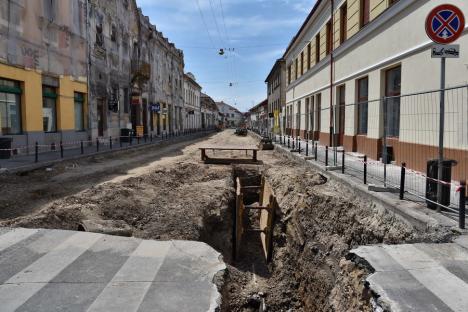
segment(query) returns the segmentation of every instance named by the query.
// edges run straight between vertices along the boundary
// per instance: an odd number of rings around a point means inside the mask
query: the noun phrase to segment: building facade
[[[407,0],[403,1],[379,0],[340,0],[330,1],[322,0],[317,3],[285,52],[287,85],[286,94],[286,128],[288,133],[320,141],[324,145],[342,145],[348,151],[360,152],[378,160],[382,155],[382,141],[385,135],[386,144],[391,147],[392,158],[396,163],[406,162],[410,168],[424,171],[428,160],[437,156],[438,136],[438,93],[416,94],[440,88],[440,60],[431,59],[431,43],[425,32],[426,15],[436,6],[445,3],[441,0]],[[459,162],[458,168],[466,168],[468,143],[466,119],[468,101],[466,92],[461,91],[453,96],[452,104],[448,103],[445,117],[449,124],[445,136],[446,156]],[[462,53],[460,59],[450,59],[447,63],[447,88],[468,84],[468,56]],[[466,27],[459,41],[461,51],[468,49],[468,36]],[[454,0],[450,3],[459,6],[467,15],[468,1]],[[455,168],[455,177],[460,176],[459,170]]]
[[[185,104],[185,128],[191,130],[200,129],[202,125],[201,116],[201,92],[202,88],[196,81],[195,77],[192,73],[188,73],[184,75],[184,82]]]
[[[283,114],[286,102],[286,64],[284,59],[278,59],[275,63],[273,67],[265,81],[267,83],[268,105],[268,132],[279,134],[285,133],[284,124],[285,126],[285,115]]]
[[[270,130],[270,120],[268,110],[269,112],[269,103],[268,98],[253,107],[249,110],[249,114],[250,122],[249,120],[250,129],[258,133],[263,135],[267,135]]]
[[[90,68],[90,131],[92,137],[119,137],[121,129],[132,129],[136,135],[158,135],[182,130],[182,117],[183,97],[182,77],[184,65],[183,53],[179,50],[163,36],[137,6],[135,0],[89,0],[90,27],[89,32]]]
[[[201,93],[201,128],[204,129],[214,129],[217,125],[217,119],[219,112],[218,108],[215,101],[209,96],[207,94]]]
[[[18,152],[27,151],[35,144],[47,145],[84,140],[93,140],[99,137],[120,137],[122,129],[132,129],[136,135],[159,135],[183,130],[183,117],[184,98],[183,84],[184,54],[163,36],[137,6],[136,0],[38,0],[34,1],[0,1],[0,90],[0,121],[1,137],[12,138],[13,148],[26,147]]]
[[[88,105],[87,68],[86,1],[77,0],[52,1],[0,1],[0,136],[11,138],[13,147],[33,146],[37,141],[40,145],[56,142],[83,139],[87,139]],[[27,147],[20,152],[27,152]]]
[[[215,102],[218,107],[219,112],[221,116],[221,121],[224,127],[226,128],[233,127],[237,127],[241,126],[244,122],[244,117],[242,113],[237,109],[230,105],[222,101],[220,102]]]

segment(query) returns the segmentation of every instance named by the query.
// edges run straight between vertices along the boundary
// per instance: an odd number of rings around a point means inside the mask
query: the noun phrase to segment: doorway
[[[100,137],[104,137],[105,113],[104,99],[97,99],[97,110],[98,136]]]

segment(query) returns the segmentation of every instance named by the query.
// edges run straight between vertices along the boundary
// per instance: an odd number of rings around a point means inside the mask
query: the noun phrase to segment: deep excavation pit
[[[135,237],[162,240],[193,240],[204,241],[222,253],[228,268],[219,284],[223,299],[221,311],[261,311],[266,307],[266,311],[372,311],[373,296],[366,289],[363,282],[368,271],[365,267],[346,259],[349,250],[359,245],[383,243],[396,243],[420,241],[446,241],[449,234],[433,232],[419,232],[398,218],[372,203],[359,198],[349,189],[297,163],[284,160],[268,151],[270,160],[263,166],[210,166],[194,162],[182,162],[155,170],[137,177],[132,177],[117,183],[104,183],[81,192],[55,201],[37,213],[1,222],[1,226],[68,229],[76,231],[83,220],[115,220],[127,224]],[[253,185],[259,185],[261,174],[269,181],[278,203],[273,239],[273,257],[270,263],[266,263],[258,233],[251,233],[244,236],[241,250],[236,259],[232,259],[233,210],[235,206],[235,178],[239,176]],[[251,204],[258,200],[258,193],[246,194],[246,201]],[[255,212],[246,217],[250,226],[257,226]]]

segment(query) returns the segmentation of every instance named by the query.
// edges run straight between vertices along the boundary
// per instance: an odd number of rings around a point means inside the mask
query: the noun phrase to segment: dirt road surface
[[[118,220],[128,225],[136,237],[148,239],[174,240],[198,240],[206,242],[221,252],[229,265],[222,284],[223,311],[260,311],[263,305],[270,311],[372,311],[372,296],[361,282],[369,269],[346,258],[348,251],[358,245],[415,241],[447,241],[447,233],[420,232],[371,203],[357,197],[354,192],[308,168],[282,158],[273,151],[259,152],[260,166],[249,166],[249,170],[263,174],[270,182],[280,205],[274,233],[274,250],[272,263],[266,264],[256,243],[246,241],[243,253],[236,262],[231,259],[232,210],[235,203],[232,166],[206,165],[200,161],[199,146],[207,144],[221,144],[251,145],[258,143],[254,137],[235,137],[232,130],[227,130],[202,139],[165,146],[157,146],[108,156],[94,157],[72,162],[63,162],[47,171],[43,169],[20,175],[0,175],[1,198],[0,203],[0,226],[67,229],[76,230],[83,220]],[[229,156],[242,157],[241,152],[226,152]]]

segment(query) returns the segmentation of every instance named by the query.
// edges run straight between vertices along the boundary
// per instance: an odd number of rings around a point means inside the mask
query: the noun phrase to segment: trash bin
[[[121,140],[121,142],[125,142],[126,143],[130,142],[130,136],[133,134],[133,130],[131,129],[126,128],[122,128],[120,132]]]
[[[437,202],[437,190],[438,186],[442,186],[442,200],[440,204],[446,206],[450,206],[450,197],[451,185],[440,184],[433,179],[439,180],[450,183],[451,179],[452,167],[458,163],[454,160],[443,160],[443,170],[441,179],[438,179],[439,159],[434,159],[427,162],[427,168],[426,191],[426,198],[431,201],[426,201],[429,208],[436,209],[437,205],[432,202]]]
[[[4,138],[0,137],[0,159],[10,159],[11,157],[11,147],[12,139],[10,138]]]

